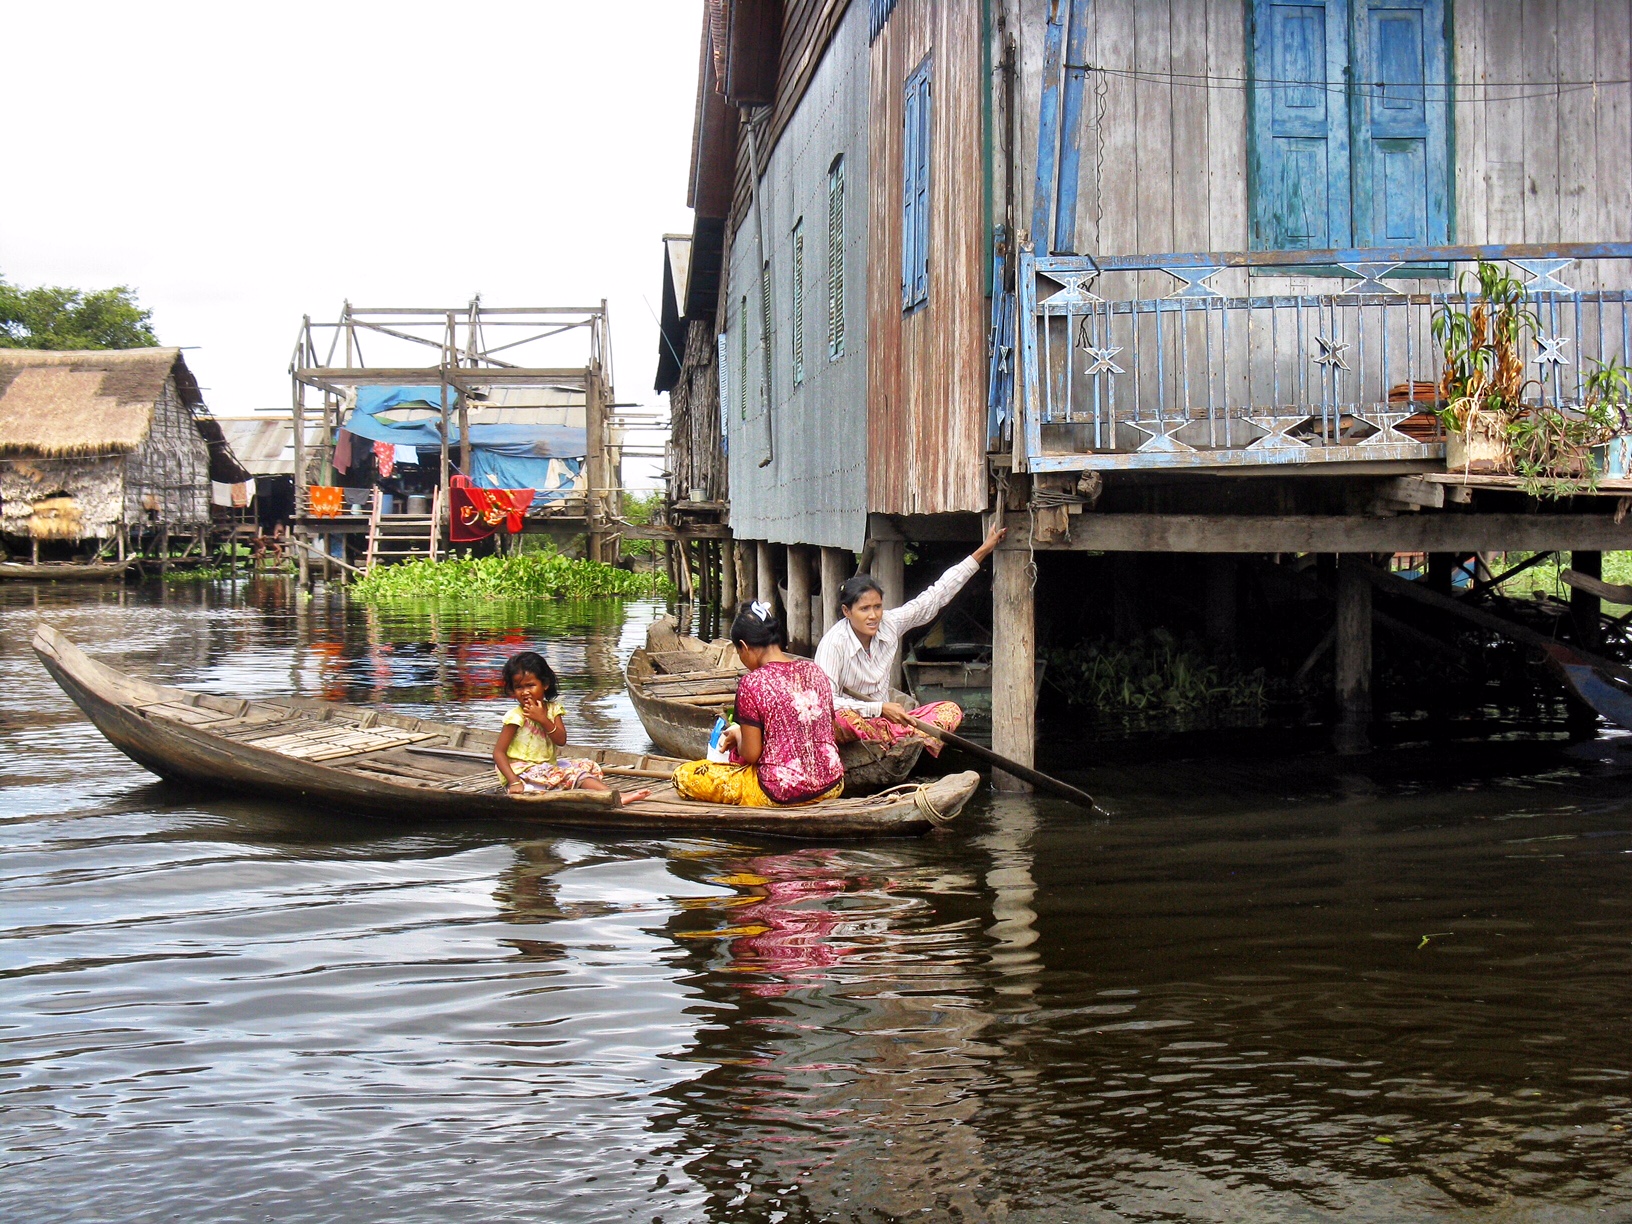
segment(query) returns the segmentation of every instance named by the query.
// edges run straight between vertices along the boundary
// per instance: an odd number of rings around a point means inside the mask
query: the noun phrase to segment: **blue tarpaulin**
[[[523,424],[495,424],[471,426],[472,467],[471,478],[485,487],[534,488],[543,493],[551,488],[550,459],[581,460],[587,453],[587,431],[578,427]],[[427,420],[397,423],[379,419],[379,414],[393,408],[426,406],[440,410],[440,387],[367,387],[357,389],[357,406],[342,427],[347,431],[366,440],[433,450],[440,447],[439,421]],[[459,447],[461,438],[450,401],[450,447]]]

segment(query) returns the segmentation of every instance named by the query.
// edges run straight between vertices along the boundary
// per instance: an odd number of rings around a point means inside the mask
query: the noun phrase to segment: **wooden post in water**
[[[1205,583],[1205,623],[1207,639],[1214,648],[1230,652],[1235,651],[1237,635],[1237,558],[1229,554],[1208,554],[1204,561]]]
[[[1602,609],[1600,597],[1578,587],[1572,587],[1570,593],[1572,619],[1581,645],[1590,650],[1596,650],[1602,643]],[[1600,551],[1574,550],[1571,554],[1570,569],[1589,578],[1602,580],[1602,555]]]
[[[854,567],[854,557],[843,549],[822,547],[820,562],[820,618],[818,638],[826,633],[837,621],[841,615],[839,608],[839,590],[843,583],[849,578]]]
[[[812,645],[811,636],[811,568],[809,548],[802,544],[790,544],[787,548],[787,590],[788,616],[787,625],[792,651],[808,655]]]
[[[1372,588],[1356,567],[1367,564],[1368,558],[1345,553],[1338,558],[1335,637],[1335,681],[1338,717],[1334,746],[1340,754],[1353,755],[1369,751],[1368,725],[1371,720],[1372,638]]]
[[[773,546],[769,540],[760,540],[757,551],[758,559],[754,582],[754,598],[776,607],[776,556],[771,550]]]
[[[728,619],[734,614],[738,599],[737,563],[736,546],[729,538],[720,542],[720,600],[722,617]]]
[[[1035,598],[1028,569],[1028,553],[1024,548],[1000,546],[993,555],[992,750],[1023,765],[1034,768],[1036,740],[1036,665]],[[1030,784],[995,769],[992,782],[1000,790],[1030,791]]]

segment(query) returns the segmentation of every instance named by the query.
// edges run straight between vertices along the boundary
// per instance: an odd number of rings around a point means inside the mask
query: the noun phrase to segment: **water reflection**
[[[950,831],[918,841],[864,845],[538,835],[514,824],[402,825],[161,786],[91,733],[26,650],[37,617],[138,673],[238,694],[303,692],[497,722],[497,667],[518,646],[543,644],[560,671],[575,735],[612,746],[644,747],[618,672],[657,604],[367,608],[254,582],[228,587],[0,589],[0,976],[6,996],[0,1123],[9,1218],[662,1219],[666,1220],[1449,1219],[1495,1210],[1516,1218],[1614,1218],[1632,1208],[1632,890],[1632,756],[1607,739],[1575,750],[1523,739],[1345,761],[1274,755],[1141,764],[1101,760],[1080,779],[1117,813],[1103,822],[1045,800],[986,797]]]

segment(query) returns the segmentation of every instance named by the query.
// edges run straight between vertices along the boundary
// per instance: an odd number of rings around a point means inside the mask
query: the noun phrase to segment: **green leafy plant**
[[[655,573],[635,574],[604,563],[570,558],[552,550],[509,556],[472,557],[467,554],[438,561],[418,559],[376,568],[351,586],[352,595],[366,601],[400,598],[460,600],[487,600],[497,598],[539,598],[563,600],[670,596],[673,590],[663,575]]]
[[[1522,411],[1526,381],[1523,376],[1522,341],[1538,327],[1535,312],[1524,305],[1525,286],[1492,263],[1480,262],[1471,282],[1478,284],[1479,296],[1465,306],[1442,305],[1431,320],[1432,333],[1444,356],[1437,413],[1446,429],[1466,434],[1480,414],[1494,414],[1504,426],[1512,414]],[[1459,292],[1470,295],[1470,276],[1465,271],[1459,280]]]
[[[1464,306],[1443,305],[1432,318],[1432,332],[1443,358],[1437,414],[1447,430],[1469,437],[1479,434],[1502,437],[1510,453],[1510,465],[1528,495],[1558,498],[1595,489],[1602,471],[1596,451],[1615,437],[1632,431],[1632,370],[1612,357],[1585,378],[1581,403],[1527,402],[1527,395],[1542,384],[1524,377],[1524,348],[1540,330],[1536,313],[1525,304],[1525,286],[1493,264],[1481,261],[1473,278],[1478,287],[1478,298],[1472,298],[1469,275],[1464,272],[1458,287],[1471,300]]]
[[[1181,641],[1163,628],[1124,643],[1098,641],[1048,653],[1046,676],[1071,705],[1089,708],[1097,719],[1133,729],[1203,725],[1226,715],[1261,712],[1267,698],[1264,670],[1244,672],[1209,656],[1202,647]]]

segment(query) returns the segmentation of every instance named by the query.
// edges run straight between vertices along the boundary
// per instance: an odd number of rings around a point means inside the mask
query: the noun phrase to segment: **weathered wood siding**
[[[900,0],[871,49],[870,279],[867,287],[869,508],[880,513],[923,514],[983,510],[988,502],[984,464],[987,305],[984,294],[985,242],[982,152],[984,130],[980,0]],[[926,56],[932,57],[929,198],[929,295],[926,303],[904,313],[901,289],[905,83]]]
[[[732,528],[738,538],[860,549],[865,539],[867,482],[867,334],[864,307],[868,278],[868,73],[866,4],[849,5],[773,147],[761,142],[767,169],[759,184],[766,260],[770,263],[770,384],[767,398],[765,351],[762,344],[760,229],[751,204],[738,220],[731,243],[725,296],[726,384]],[[835,359],[828,356],[827,216],[829,168],[840,155],[845,165],[845,245],[843,265],[847,326],[844,353]],[[804,239],[803,382],[793,380],[793,233],[802,218]],[[740,141],[739,165],[746,161],[748,141]]]
[[[1449,19],[1454,80],[1451,242],[1469,243],[1627,240],[1632,237],[1632,137],[1627,79],[1632,73],[1632,0],[1456,0]],[[1249,244],[1248,147],[1249,5],[1241,0],[1095,0],[1087,6],[1086,62],[1105,71],[1088,73],[1081,128],[1075,215],[1075,251],[1100,254],[1246,249]],[[1050,0],[1020,0],[1015,216],[1018,228],[1029,230],[1035,184],[1046,23]],[[1629,284],[1625,266],[1573,269],[1564,279],[1583,289]],[[1133,286],[1118,286],[1117,296],[1165,296],[1177,283],[1163,273],[1147,273]],[[1226,271],[1211,283],[1227,294],[1247,293],[1247,273]],[[1253,277],[1254,292],[1286,292],[1288,278]]]
[[[686,328],[686,344],[678,379],[668,393],[671,423],[668,462],[671,493],[676,501],[687,498],[692,490],[702,490],[706,500],[724,500],[729,492],[726,458],[721,443],[721,416],[718,394],[718,362],[713,319],[691,321]]]
[[[190,408],[183,402],[173,376],[165,381],[162,397],[155,405],[148,439],[125,459],[124,479],[125,521],[134,525],[148,521],[150,516],[174,530],[208,524],[210,516],[209,453]]]

